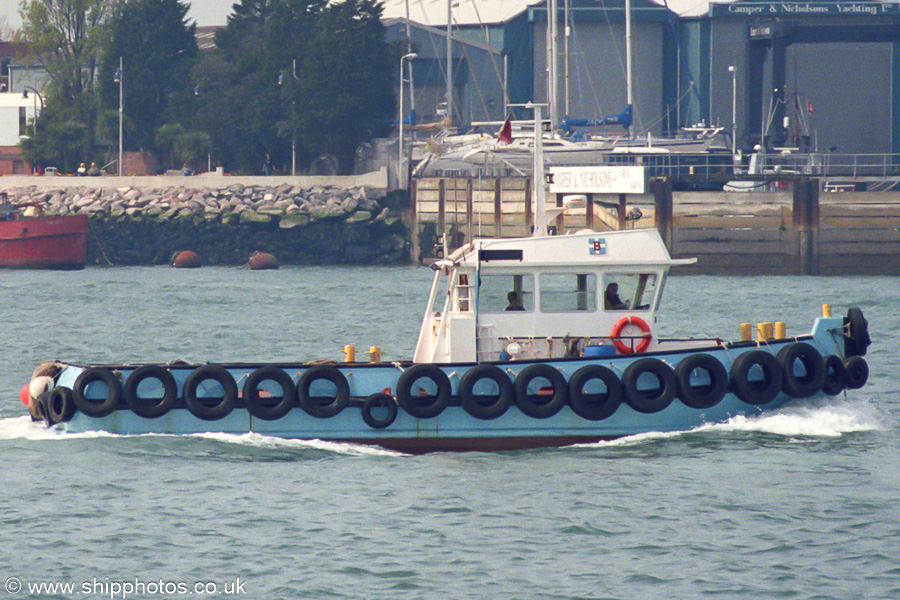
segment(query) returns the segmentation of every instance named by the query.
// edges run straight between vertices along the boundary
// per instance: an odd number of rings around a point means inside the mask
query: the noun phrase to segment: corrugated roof
[[[453,20],[460,25],[471,25],[503,23],[520,14],[530,6],[544,4],[545,0],[453,0]],[[384,8],[384,18],[398,18],[405,19],[407,1],[409,6],[409,17],[411,21],[433,26],[446,26],[447,14],[447,0],[382,0]],[[680,16],[700,16],[708,14],[710,0],[651,0],[657,4],[667,7]],[[717,3],[726,4],[736,0],[723,0]],[[563,0],[558,0],[561,9],[563,5]]]

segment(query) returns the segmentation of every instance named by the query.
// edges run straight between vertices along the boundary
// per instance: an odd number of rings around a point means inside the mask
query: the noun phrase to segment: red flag
[[[504,123],[504,124],[499,133],[498,137],[498,141],[509,145],[512,141],[511,122],[508,117]]]
[[[812,115],[815,111],[814,107],[813,106],[809,100],[807,100],[806,103],[806,108],[809,115]]]

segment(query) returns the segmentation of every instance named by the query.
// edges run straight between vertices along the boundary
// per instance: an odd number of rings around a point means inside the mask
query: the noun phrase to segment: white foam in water
[[[61,429],[49,428],[42,422],[33,422],[30,416],[17,417],[0,419],[0,440],[24,439],[35,441],[51,441],[69,439],[83,439],[117,437],[117,435],[107,432],[99,431],[80,433],[67,433]]]
[[[352,455],[402,456],[402,454],[379,447],[359,444],[332,442],[314,439],[310,440],[291,439],[267,436],[256,433],[233,434],[209,432],[193,434],[189,437],[203,438],[219,442],[262,448],[285,449],[312,449]]]
[[[744,431],[761,432],[790,437],[838,437],[847,433],[882,429],[874,415],[863,405],[835,405],[814,407],[794,407],[775,412],[754,417],[736,416],[724,423],[707,425],[696,430],[733,431]]]
[[[651,440],[666,439],[699,432],[729,432],[733,431],[766,433],[788,437],[839,437],[848,433],[879,430],[884,428],[879,424],[877,416],[866,403],[820,406],[793,406],[770,413],[750,417],[739,415],[721,423],[713,423],[700,426],[690,430],[667,432],[651,432],[643,433],[594,444],[583,444],[578,446],[584,447],[632,445]]]
[[[242,445],[264,449],[270,448],[297,449],[312,449],[351,455],[403,456],[402,454],[377,447],[346,443],[329,442],[320,440],[306,440],[288,439],[266,436],[256,433],[235,434],[219,433],[198,433],[183,437],[208,439],[219,442]],[[68,433],[60,429],[48,428],[41,422],[33,422],[29,416],[0,419],[0,440],[24,439],[34,441],[51,441],[81,439],[141,437],[182,437],[166,434],[153,434],[123,435],[100,431],[77,433]]]

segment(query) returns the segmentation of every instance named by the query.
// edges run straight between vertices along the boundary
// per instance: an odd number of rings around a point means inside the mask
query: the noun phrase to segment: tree
[[[37,159],[60,164],[77,159],[72,150],[77,146],[82,160],[89,160],[94,148],[94,135],[97,111],[94,96],[94,75],[99,54],[105,39],[105,24],[118,0],[21,0],[20,11],[23,23],[20,32],[21,39],[29,44],[31,53],[46,67],[50,82],[46,96],[45,114],[39,120],[36,138],[22,147],[31,152],[43,151],[42,156],[28,155],[30,160]],[[83,136],[76,145],[72,137],[77,131]],[[54,139],[53,135],[63,135]]]
[[[187,21],[188,5],[180,0],[131,0],[121,4],[110,21],[109,43],[105,45],[99,71],[99,87],[102,107],[109,109],[117,108],[119,101],[119,87],[114,75],[118,69],[120,56],[123,64],[124,96],[124,113],[133,119],[136,129],[136,136],[126,141],[126,147],[148,149],[154,147],[154,135],[163,121],[173,95],[191,88],[190,69],[198,54],[195,36],[196,25]]]
[[[258,172],[265,153],[270,153],[277,164],[289,165],[291,135],[296,130],[301,158],[308,159],[326,151],[338,157],[342,171],[350,172],[356,146],[393,115],[393,56],[386,42],[380,8],[373,0],[347,0],[340,4],[330,4],[324,0],[242,0],[229,18],[227,27],[217,33],[216,42],[222,54],[208,57],[195,69],[204,99],[198,104],[197,123],[212,136],[217,153],[235,170]],[[296,79],[292,69],[296,60]]]
[[[20,34],[29,45],[31,52],[45,65],[51,84],[50,95],[57,95],[60,100],[75,104],[79,102],[83,93],[92,91],[96,64],[104,41],[105,33],[104,26],[111,14],[117,0],[22,0],[20,14],[23,22]]]
[[[393,79],[393,58],[385,39],[385,30],[380,20],[382,7],[371,0],[346,0],[340,3],[329,4],[323,11],[313,35],[305,45],[298,67],[299,85],[294,98],[297,104],[298,128],[303,145],[309,150],[332,154],[338,159],[341,172],[351,172],[357,146],[392,118],[394,110]]]

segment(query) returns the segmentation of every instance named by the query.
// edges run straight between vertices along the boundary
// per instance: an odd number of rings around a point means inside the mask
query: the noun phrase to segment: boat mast
[[[447,118],[447,126],[451,125],[453,121],[453,94],[452,71],[452,0],[447,0],[447,16],[446,39],[446,79],[447,87],[446,92]]]
[[[558,43],[558,5],[557,0],[549,0],[548,5],[548,34],[547,38],[548,42],[548,102],[550,110],[549,115],[551,128],[551,132],[555,132],[559,122],[558,107],[558,67],[557,63],[558,51],[557,47]]]
[[[534,146],[533,189],[535,209],[533,237],[543,237],[548,236],[546,212],[546,196],[542,140],[543,134],[541,127],[543,118],[542,109],[544,105],[529,103],[525,107],[534,109]]]
[[[564,50],[564,102],[565,116],[569,117],[570,113],[569,93],[570,73],[569,55],[570,45],[569,2],[569,0],[564,0],[564,39],[565,43]]]
[[[415,91],[413,79],[413,66],[411,61],[408,61],[408,76],[410,95],[410,109],[414,114],[416,109],[415,102]],[[408,55],[412,53],[411,29],[410,23],[409,4],[409,0],[405,0],[406,26],[407,50],[406,54]],[[400,91],[402,95],[402,82],[401,80]],[[404,118],[401,114],[401,120]]]
[[[626,60],[626,79],[627,105],[633,109],[632,63],[632,0],[625,0],[625,16]],[[628,129],[630,133],[630,125]]]

